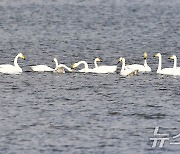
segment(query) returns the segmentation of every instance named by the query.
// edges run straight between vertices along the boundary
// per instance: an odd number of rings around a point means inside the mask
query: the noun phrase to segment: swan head
[[[74,63],[72,66],[72,69],[75,69],[78,65],[78,63]]]
[[[25,60],[25,56],[21,53],[19,53],[18,56],[19,57],[23,59],[24,60]]]
[[[101,62],[103,61],[99,58],[96,58],[95,61],[97,62]]]
[[[118,59],[118,63],[123,62],[124,61],[125,63],[125,58],[121,57]]]
[[[58,66],[58,62],[57,58],[54,58],[52,62],[55,62]]]
[[[161,55],[162,54],[158,53],[153,56],[155,57],[161,57]]]
[[[54,58],[53,61],[56,62],[57,62],[57,58]]]
[[[177,56],[173,55],[168,58],[171,60],[173,60],[177,58],[175,57]]]
[[[148,53],[144,52],[144,59],[147,59],[147,54]]]

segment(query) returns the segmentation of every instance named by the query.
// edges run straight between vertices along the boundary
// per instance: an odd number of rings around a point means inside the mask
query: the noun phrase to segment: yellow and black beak
[[[102,59],[98,58],[97,61],[98,62],[102,62]]]
[[[24,60],[25,60],[25,56],[22,54],[21,58]]]
[[[174,60],[174,58],[175,57],[171,56],[167,59]]]
[[[155,54],[154,57],[158,57],[158,54]]]
[[[74,69],[76,68],[75,64],[73,64],[71,68]]]
[[[118,61],[117,64],[119,64],[122,60],[121,56],[119,59],[118,57]]]
[[[147,54],[148,53],[144,52],[144,59],[147,59]]]

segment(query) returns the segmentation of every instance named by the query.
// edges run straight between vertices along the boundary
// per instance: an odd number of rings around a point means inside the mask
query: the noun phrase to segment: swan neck
[[[147,60],[145,58],[144,62],[144,66],[149,66],[147,64]]]
[[[58,67],[58,63],[57,59],[54,60],[56,67],[57,68]]]
[[[172,68],[176,69],[177,65],[177,57],[174,57],[174,67]]]
[[[86,61],[81,61],[77,63],[78,67],[80,64],[84,64],[84,68],[86,72],[88,69],[88,65]]]
[[[65,65],[62,66],[69,71],[71,71],[71,68],[70,68]]]
[[[17,55],[14,60],[14,65],[15,67],[19,67],[18,63],[17,62],[17,61],[19,57],[19,55]]]
[[[161,71],[162,65],[162,56],[160,54],[159,59],[159,63],[157,72],[160,71]]]
[[[97,68],[98,67],[96,58],[94,61],[95,68]]]
[[[122,62],[122,66],[121,70],[124,70],[125,68],[125,59],[123,57]]]

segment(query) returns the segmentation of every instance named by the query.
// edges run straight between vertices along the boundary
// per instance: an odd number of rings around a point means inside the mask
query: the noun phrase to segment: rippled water
[[[180,77],[162,76],[156,74],[158,60],[153,58],[154,53],[161,52],[163,56],[163,67],[172,67],[173,63],[167,60],[170,55],[175,54],[180,58],[180,16],[179,12],[180,8],[180,0],[147,0],[143,1],[139,0],[96,0],[76,0],[72,1],[60,0],[29,0],[21,0],[17,1],[13,0],[2,0],[0,3],[0,64],[12,63],[14,57],[18,52],[22,52],[26,57],[26,61],[18,60],[24,72],[20,75],[0,75],[0,153],[87,153],[127,153],[168,153],[179,154],[180,145],[170,145],[169,142],[180,142],[180,138],[174,139],[172,138],[180,133],[180,107],[179,103],[180,95]],[[61,62],[70,66],[75,62],[82,60],[86,60],[92,68],[94,57],[101,57],[103,60],[103,64],[112,65],[117,63],[117,58],[123,55],[126,59],[127,63],[143,63],[142,54],[146,50],[149,56],[148,63],[151,67],[153,71],[147,74],[140,74],[133,77],[123,78],[116,74],[87,74],[69,73],[65,74],[41,73],[34,73],[30,71],[29,65],[40,64],[45,64],[54,67],[52,60],[55,56]],[[152,148],[152,142],[149,138],[154,137],[153,133],[156,126],[160,127],[159,133],[164,134],[169,134],[169,141],[166,141],[163,148]]]

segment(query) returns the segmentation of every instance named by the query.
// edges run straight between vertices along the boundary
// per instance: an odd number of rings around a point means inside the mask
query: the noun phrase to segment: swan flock
[[[71,68],[67,66],[64,64],[59,64],[57,59],[55,57],[53,60],[54,64],[55,62],[55,66],[56,67],[52,68],[46,65],[35,65],[30,66],[30,69],[34,72],[48,72],[61,73],[72,72],[91,73],[105,73],[107,74],[112,73],[116,73],[117,71],[118,66],[117,64],[120,63],[122,64],[121,67],[120,75],[124,77],[128,76],[132,76],[137,74],[140,72],[151,72],[151,69],[147,63],[147,54],[146,51],[143,55],[144,60],[144,64],[143,65],[139,64],[134,64],[126,65],[124,56],[119,58],[116,65],[99,65],[96,63],[104,62],[99,58],[95,58],[94,62],[94,66],[93,68],[89,68],[88,62],[84,61],[85,60],[74,63]],[[177,59],[176,55],[173,55],[168,58],[173,61],[174,61],[174,64],[172,68],[162,68],[162,57],[160,53],[158,53],[153,56],[159,59],[159,62],[158,67],[156,72],[159,74],[172,75],[180,75],[180,67],[177,67]],[[1,64],[0,67],[0,73],[7,74],[20,74],[23,72],[21,67],[18,64],[18,59],[20,58],[24,60],[25,60],[25,56],[21,53],[19,53],[14,59],[14,65],[8,64]],[[76,70],[80,65],[84,68],[77,70]]]

